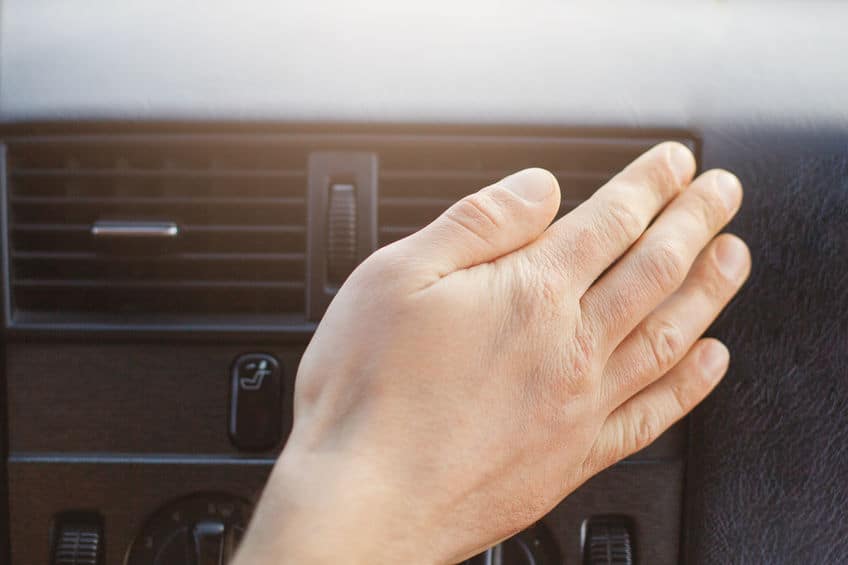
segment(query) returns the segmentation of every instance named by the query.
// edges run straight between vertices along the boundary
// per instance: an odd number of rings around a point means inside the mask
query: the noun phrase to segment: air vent
[[[7,169],[7,196],[12,322],[95,322],[124,324],[162,321],[225,322],[235,316],[247,324],[252,319],[303,319],[304,306],[306,149],[240,138],[216,141],[196,138],[174,139],[83,138],[72,141],[19,141],[8,144]],[[170,225],[179,235],[167,238],[95,237],[91,228],[99,222],[108,226]]]
[[[307,179],[310,154],[370,155],[379,162],[376,184],[378,245],[386,245],[423,227],[459,198],[518,169],[535,166],[554,171],[564,192],[560,215],[575,207],[622,167],[662,137],[561,136],[546,130],[537,135],[497,135],[484,128],[467,132],[324,133],[304,130],[299,132],[160,134],[149,133],[104,135],[95,132],[45,137],[18,137],[6,141],[5,179],[8,285],[7,318],[12,328],[87,330],[140,329],[310,332],[322,309],[307,319],[306,262],[308,223],[307,190],[326,190],[325,183],[349,184],[357,180],[347,171],[337,177]],[[360,209],[357,219],[373,218]],[[374,206],[371,197],[357,206]]]
[[[413,233],[434,219],[451,204],[475,189],[488,185],[517,170],[530,167],[543,167],[553,172],[558,179],[563,193],[560,216],[583,201],[624,166],[644,151],[661,140],[641,138],[602,138],[516,137],[478,136],[424,140],[408,145],[398,144],[380,149],[379,220],[379,243],[384,245]]]

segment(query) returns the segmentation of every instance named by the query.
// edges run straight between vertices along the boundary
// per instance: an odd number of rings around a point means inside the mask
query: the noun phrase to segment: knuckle
[[[509,286],[516,302],[529,306],[540,305],[541,301],[547,308],[548,302],[558,302],[561,292],[556,279],[549,271],[546,258],[533,255],[529,255],[510,264],[510,269],[508,273]]]
[[[714,257],[709,263],[709,268],[700,268],[697,276],[693,277],[695,286],[694,292],[706,297],[709,302],[715,303],[715,301],[723,299],[732,289],[732,284],[722,275],[716,259]]]
[[[545,267],[559,271],[566,278],[572,276],[579,266],[590,263],[596,256],[601,241],[598,227],[589,223],[572,225],[564,234],[562,240],[552,238],[541,247],[546,263]]]
[[[538,247],[532,252],[524,255],[524,260],[520,262],[522,275],[514,278],[519,288],[519,292],[523,293],[528,299],[537,302],[539,306],[545,308],[566,306],[575,299],[573,291],[571,275],[573,265],[577,263],[576,253],[570,246],[552,245],[547,244]]]
[[[665,321],[648,321],[645,326],[645,340],[647,344],[647,350],[650,356],[650,361],[655,369],[661,372],[671,367],[683,352],[685,342],[682,333],[676,325]]]
[[[620,201],[610,201],[606,207],[610,225],[612,230],[614,230],[621,240],[636,241],[645,229],[642,221],[632,207]]]
[[[470,232],[483,239],[487,240],[503,225],[503,218],[500,206],[490,195],[483,191],[465,197],[452,206],[446,211],[445,216],[448,220],[454,223],[464,230]]]
[[[681,244],[673,240],[663,240],[650,246],[644,254],[642,263],[649,279],[663,292],[670,292],[677,288],[687,274],[688,264],[686,256]]]
[[[667,143],[663,148],[664,150],[658,153],[658,157],[646,170],[646,179],[662,196],[667,198],[676,194],[681,189],[681,181],[677,172],[673,164],[673,151],[677,151],[675,143]]]
[[[727,214],[726,208],[720,197],[712,190],[693,190],[691,193],[691,201],[686,209],[692,215],[695,222],[710,229],[714,229],[720,224]]]
[[[510,270],[504,284],[509,300],[509,332],[517,331],[524,335],[537,335],[544,327],[553,332],[561,326],[564,312],[568,309],[569,294],[565,290],[561,278],[554,274],[545,274],[543,270],[534,268],[532,264],[525,265],[516,261],[518,267]]]
[[[567,281],[559,269],[544,269],[539,272],[537,276],[539,280],[538,284],[542,297],[544,307],[561,307],[569,296]]]
[[[669,384],[669,388],[674,404],[675,412],[682,415],[689,411],[689,407],[691,394],[684,382],[674,381]]]
[[[600,449],[597,445],[592,448],[583,465],[582,475],[586,476],[590,476],[617,463],[619,459],[623,456],[625,449],[624,442],[621,437],[621,434],[617,434],[615,440],[615,444],[613,448]]]
[[[599,350],[598,341],[594,334],[588,330],[582,317],[578,319],[577,326],[573,340],[576,346],[577,367],[583,369],[584,373],[590,371]]]
[[[646,409],[641,412],[634,422],[633,434],[632,451],[639,451],[649,446],[658,436],[661,430],[661,424],[659,416],[654,410]]]
[[[594,364],[595,354],[597,349],[593,338],[587,332],[578,332],[573,339],[574,347],[570,357],[570,363],[568,369],[576,383],[580,385],[581,392],[587,393],[594,389],[595,383],[591,376]]]
[[[549,362],[542,371],[543,376],[540,382],[544,383],[540,395],[543,399],[543,403],[551,406],[553,410],[539,411],[538,415],[548,414],[554,420],[559,421],[568,414],[574,415],[575,406],[585,402],[581,400],[575,404],[578,399],[592,399],[597,395],[599,380],[593,376],[592,347],[584,342],[562,354],[560,358]],[[571,341],[579,341],[578,338]]]
[[[592,397],[595,392],[595,382],[585,374],[576,373],[565,363],[562,368],[553,373],[545,382],[544,402],[547,409],[539,411],[536,416],[540,417],[544,425],[558,427],[568,422],[569,415],[572,415],[579,404]]]

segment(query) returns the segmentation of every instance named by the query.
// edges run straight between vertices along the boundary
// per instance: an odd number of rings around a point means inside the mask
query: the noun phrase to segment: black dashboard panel
[[[233,341],[206,345],[183,344],[160,338],[164,344],[126,343],[106,346],[89,344],[16,344],[8,347],[6,367],[9,414],[10,448],[13,458],[18,454],[72,454],[201,455],[239,457],[241,452],[232,445],[227,432],[231,366],[244,353],[265,352],[275,355],[282,367],[284,403],[281,408],[281,420],[285,429],[290,428],[292,390],[300,351],[273,343],[238,344]],[[263,456],[270,460],[282,446],[278,444]]]
[[[552,170],[561,180],[564,196],[560,214],[567,213],[622,166],[659,139],[678,138],[697,151],[699,143],[684,131],[587,130],[465,127],[257,126],[252,134],[227,126],[99,124],[7,127],[5,168],[6,284],[5,378],[8,418],[9,525],[12,563],[45,562],[57,540],[79,537],[73,526],[88,516],[87,528],[98,532],[106,563],[165,563],[172,550],[181,553],[192,529],[210,526],[233,532],[244,524],[224,526],[219,514],[202,514],[196,523],[186,518],[179,501],[194,496],[193,516],[223,499],[255,501],[292,424],[291,398],[299,357],[315,326],[308,318],[311,286],[305,284],[304,254],[326,211],[303,205],[339,175],[305,166],[317,154],[332,167],[350,155],[373,155],[373,192],[364,206],[373,207],[371,249],[415,231],[469,190],[469,183],[486,184],[515,169],[538,164]],[[688,426],[685,421],[646,449],[589,482],[535,526],[557,564],[580,561],[590,520],[623,518],[642,562],[670,563],[679,559]],[[271,408],[275,432],[233,442],[234,397],[263,386],[255,373],[243,376],[234,369],[244,357],[279,362],[282,402]],[[180,232],[164,245],[156,241],[111,242],[106,248],[95,231],[102,226],[149,227],[152,218]],[[282,291],[303,295],[274,310],[261,309]],[[280,266],[256,279],[256,257]],[[192,312],[170,293],[190,287]],[[281,229],[282,254],[267,239]],[[249,289],[249,298],[229,293],[231,287]],[[177,515],[171,528],[155,516]],[[249,232],[250,238],[233,242],[232,233]],[[323,297],[310,312],[320,318]],[[210,313],[193,308],[208,302]],[[230,238],[207,237],[220,231]]]
[[[704,163],[720,163],[737,172],[747,188],[745,205],[730,229],[746,238],[751,247],[754,268],[747,286],[718,321],[712,331],[727,343],[734,355],[729,373],[725,380],[694,414],[686,535],[688,563],[841,563],[848,560],[848,532],[844,511],[848,497],[847,415],[848,397],[848,173],[848,135],[823,130],[816,135],[773,132],[769,134],[719,137],[704,146]]]

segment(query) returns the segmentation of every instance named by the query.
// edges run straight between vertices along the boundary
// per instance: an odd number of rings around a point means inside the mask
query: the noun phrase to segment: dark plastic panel
[[[8,500],[8,485],[6,465],[9,447],[7,400],[6,373],[4,369],[0,374],[0,563],[8,559],[9,551],[9,523]],[[0,283],[0,291],[2,295],[0,302],[0,317],[5,323],[8,306],[6,299],[6,269],[7,253],[5,219],[5,196],[6,168],[6,146],[0,143],[0,272],[2,276]],[[0,353],[2,357],[2,367],[5,368],[5,356],[6,352],[5,345]]]
[[[846,399],[844,384],[848,337],[846,219],[848,215],[846,192],[848,138],[842,133],[799,129],[785,131],[704,131],[703,167],[721,166],[737,171],[746,186],[746,202],[732,228],[751,242],[755,265],[750,284],[713,329],[714,335],[728,341],[734,356],[729,377],[695,414],[691,461],[687,471],[686,553],[688,563],[757,563],[840,562],[848,559],[844,514],[848,492],[848,459],[844,458]],[[7,334],[8,339],[36,341],[15,353],[19,343],[8,350],[9,386],[12,442],[20,442],[10,470],[13,512],[21,511],[12,525],[23,546],[46,552],[46,545],[40,545],[47,518],[75,497],[68,485],[86,484],[86,476],[108,484],[120,481],[103,477],[113,472],[149,495],[147,481],[181,496],[198,476],[216,475],[197,481],[208,488],[262,483],[268,460],[260,473],[245,461],[246,472],[223,460],[208,468],[188,463],[187,468],[207,471],[173,471],[174,467],[156,460],[135,461],[128,471],[95,471],[116,463],[69,463],[74,472],[57,470],[65,463],[28,460],[27,449],[47,459],[64,445],[85,448],[84,436],[69,429],[95,430],[98,413],[45,419],[43,430],[22,407],[38,405],[37,378],[57,385],[62,378],[89,385],[104,397],[121,398],[121,377],[137,395],[168,404],[169,386],[155,386],[130,372],[105,382],[80,369],[56,370],[74,359],[94,362],[97,352],[69,351],[67,341],[80,338],[57,332]],[[125,330],[122,334],[89,333],[85,343],[106,339],[125,351],[141,351],[166,337],[149,332],[145,339]],[[228,454],[221,442],[199,430],[196,437],[157,439],[183,455],[201,447],[212,453]],[[145,451],[145,428],[113,421],[126,427],[129,441],[96,431],[96,441],[117,450],[132,445]],[[196,336],[187,329],[180,339],[210,341],[208,369],[219,367],[213,350],[221,344],[253,341],[243,335],[223,332]],[[141,514],[160,501],[145,502],[130,498],[125,511]],[[59,406],[66,389],[41,389],[51,406]],[[604,496],[587,489],[573,495],[564,505],[580,500],[595,501]],[[90,485],[80,492],[95,499],[108,496]],[[43,563],[43,552],[16,563]],[[647,479],[629,485],[634,492],[646,489]],[[627,495],[611,493],[617,504],[627,504]],[[247,342],[244,347],[231,345],[233,353],[255,349]],[[40,376],[25,370],[32,365],[47,371]],[[276,333],[258,344],[285,339]],[[109,491],[110,500],[124,490],[126,486]],[[150,371],[149,361],[136,364],[143,371]],[[155,363],[153,373],[171,374]],[[104,366],[123,366],[112,358]],[[673,493],[677,482],[663,483]],[[201,355],[187,355],[186,359],[197,361]],[[604,512],[618,512],[607,503]],[[212,410],[205,417],[218,419]],[[175,341],[166,347],[181,348]]]
[[[43,563],[49,551],[49,532],[54,514],[68,508],[95,507],[103,517],[107,541],[107,563],[120,564],[125,552],[149,516],[169,502],[195,492],[224,492],[255,501],[260,493],[272,462],[267,460],[236,459],[146,458],[118,457],[84,458],[36,456],[14,457],[10,463],[11,511],[16,518],[11,527],[13,563]],[[625,513],[632,521],[644,563],[670,565],[677,561],[683,486],[683,463],[678,460],[621,464],[598,475],[574,493],[542,521],[553,535],[565,565],[580,563],[582,523],[594,515]]]
[[[15,518],[11,525],[12,542],[12,564],[23,565],[48,563],[51,524],[56,513],[67,509],[96,508],[103,518],[106,543],[106,565],[121,565],[132,541],[153,513],[169,502],[197,492],[223,492],[254,501],[260,493],[272,464],[267,461],[239,461],[234,459],[172,460],[104,459],[97,461],[88,460],[73,462],[45,462],[41,460],[14,460],[10,465],[10,485],[14,494],[10,501],[11,511]]]
[[[300,350],[287,349],[273,344],[261,343],[250,345],[147,345],[81,346],[57,344],[14,345],[7,348],[6,373],[8,377],[9,429],[12,452],[38,452],[239,454],[228,436],[228,414],[231,368],[235,359],[245,353],[270,352],[281,362],[283,377],[283,405],[280,417],[285,438],[291,422],[291,398]],[[282,447],[282,442],[265,453],[270,458]]]
[[[70,509],[93,508],[103,513],[110,561],[123,552],[142,521],[155,509],[176,497],[202,490],[228,491],[242,497],[256,494],[281,445],[259,454],[243,454],[233,447],[227,435],[228,373],[233,360],[242,353],[266,351],[278,356],[283,366],[287,387],[281,419],[286,434],[291,424],[291,391],[299,356],[315,325],[299,319],[265,324],[254,320],[236,332],[235,318],[200,326],[193,319],[159,317],[141,329],[100,322],[92,326],[79,319],[55,326],[56,319],[25,319],[6,332],[6,372],[8,389],[12,525],[14,563],[41,562],[47,549],[43,545],[53,515]],[[547,520],[564,555],[579,555],[581,523],[593,515],[627,511],[639,525],[661,563],[677,556],[686,428],[683,424],[625,463],[595,479],[557,509]],[[558,143],[565,149],[613,142],[615,159],[621,159],[667,134],[645,131],[618,146],[615,132],[568,132],[513,130],[504,132],[528,151],[539,135],[552,143],[546,155],[555,157]],[[419,136],[396,131],[392,138],[393,157],[402,162],[420,140]],[[361,145],[385,142],[385,137],[360,132],[347,138],[334,137],[347,155]],[[491,130],[460,131],[463,144],[491,143]],[[363,232],[363,256],[375,246],[375,222],[368,221]],[[328,136],[274,134],[289,143],[312,139],[312,143],[326,143]],[[361,158],[363,184],[373,183],[374,155]],[[429,131],[428,143],[459,143],[456,136]],[[377,197],[373,191],[362,205],[374,212]]]

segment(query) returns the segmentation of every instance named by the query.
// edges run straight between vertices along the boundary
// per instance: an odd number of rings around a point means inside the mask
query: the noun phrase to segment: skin
[[[575,210],[552,225],[561,195],[554,176],[540,168],[521,171],[461,200],[420,232],[376,252],[355,271],[336,296],[303,357],[296,380],[294,430],[273,471],[235,565],[334,563],[456,563],[531,525],[594,474],[647,445],[704,398],[726,373],[730,354],[718,340],[700,337],[744,282],[750,270],[750,253],[739,237],[717,234],[738,210],[743,193],[738,179],[726,171],[710,170],[692,181],[696,164],[691,151],[678,143],[662,143],[641,156]]]

